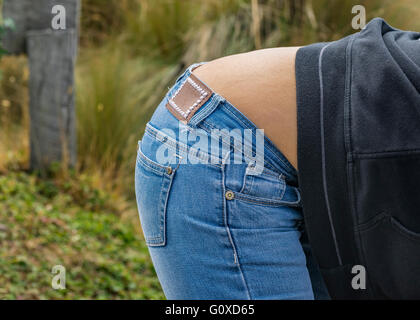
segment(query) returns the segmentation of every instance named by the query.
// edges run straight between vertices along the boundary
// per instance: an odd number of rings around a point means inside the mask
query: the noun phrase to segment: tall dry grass
[[[27,86],[29,74],[26,57],[20,56],[18,57],[3,57],[0,61],[0,68],[1,72],[0,83],[0,172],[5,172],[10,169],[15,169],[26,168],[29,156],[29,124],[28,101],[28,93]]]
[[[104,48],[86,51],[81,58],[76,72],[77,86],[77,118],[79,170],[95,174],[103,178],[99,183],[108,185],[110,189],[123,191],[132,190],[131,178],[138,138],[142,135],[145,123],[150,116],[154,107],[162,97],[171,78],[176,75],[176,66],[162,64],[155,61],[142,58],[133,58],[127,55],[118,43],[110,43]]]

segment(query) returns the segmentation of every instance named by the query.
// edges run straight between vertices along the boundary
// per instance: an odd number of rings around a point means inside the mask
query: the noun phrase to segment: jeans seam
[[[283,204],[278,204],[269,202],[254,200],[244,197],[238,196],[236,193],[236,199],[234,200],[246,202],[263,206],[274,207],[283,207],[292,206],[290,205],[285,203]]]
[[[267,199],[253,196],[247,194],[243,194],[236,192],[235,193],[235,200],[248,202],[258,204],[264,206],[277,207],[281,207],[285,206],[290,207],[299,207],[299,202],[290,202],[282,200]]]
[[[158,175],[162,176],[165,175],[167,168],[157,164],[157,163],[152,162],[150,159],[146,158],[144,154],[139,150],[139,156],[137,159],[137,165],[142,165],[148,169],[148,170],[152,171]]]
[[[239,257],[237,252],[235,243],[229,227],[227,216],[227,205],[225,195],[226,191],[225,182],[225,165],[223,162],[222,167],[222,178],[221,183],[223,192],[222,196],[223,202],[223,221],[227,234],[230,244],[231,244],[234,255],[234,263],[237,267],[238,269],[245,288],[246,293],[249,300],[252,300],[251,296],[250,291],[240,264]],[[227,156],[229,156],[230,152],[229,153],[228,151]]]

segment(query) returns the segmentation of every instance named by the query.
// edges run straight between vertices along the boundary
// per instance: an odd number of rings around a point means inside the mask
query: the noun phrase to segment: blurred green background
[[[308,44],[313,42],[334,40],[355,32],[351,27],[352,14],[350,9],[357,4],[365,5],[367,12],[367,21],[376,16],[384,17],[393,27],[420,31],[420,6],[417,0],[358,0],[82,0],[80,46],[76,74],[78,145],[78,166],[70,171],[61,169],[59,165],[52,168],[49,176],[41,177],[28,171],[29,144],[28,97],[28,66],[25,56],[3,56],[0,63],[0,299],[160,299],[164,298],[142,237],[135,204],[133,178],[137,141],[141,137],[146,122],[168,88],[185,67],[195,62],[206,61],[226,55],[260,48]],[[67,273],[66,290],[52,290],[51,285],[51,268],[58,264],[65,265]]]

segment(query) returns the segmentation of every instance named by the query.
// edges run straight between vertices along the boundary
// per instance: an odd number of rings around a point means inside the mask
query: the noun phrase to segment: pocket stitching
[[[386,219],[388,219],[390,224],[392,228],[403,236],[404,236],[411,240],[416,241],[420,241],[420,233],[412,231],[406,227],[395,218],[391,215],[385,212],[382,212],[373,218],[369,221],[363,224],[359,225],[357,230],[361,233],[365,233],[370,231],[374,229],[381,223]]]
[[[412,231],[399,222],[398,220],[391,216],[389,216],[389,219],[392,227],[403,236],[404,236],[411,240],[415,241],[420,242],[420,233],[419,233]]]
[[[381,212],[375,216],[367,221],[358,225],[356,230],[362,233],[367,232],[371,230],[377,226],[383,220],[389,216],[386,212]]]
[[[299,202],[291,202],[280,200],[276,200],[265,198],[261,198],[245,194],[237,193],[239,192],[234,192],[235,196],[234,195],[234,200],[249,202],[262,205],[273,206],[277,206],[279,207],[284,206],[295,207],[299,206]]]
[[[148,171],[151,171],[157,175],[162,176],[164,175],[164,171],[160,171],[155,168],[152,167],[145,162],[146,161],[139,160],[136,164],[142,167]]]
[[[139,147],[138,152],[138,156],[137,160],[140,162],[141,162],[151,170],[161,175],[164,174],[166,174],[166,171],[168,167],[166,167],[154,161],[149,158],[142,152],[141,147]]]
[[[280,185],[280,189],[279,191],[280,193],[277,199],[276,198],[260,197],[249,194],[250,190],[252,190],[252,187],[254,183],[255,177],[254,175],[251,175],[246,172],[244,175],[242,186],[239,192],[236,193],[240,195],[240,196],[247,197],[251,197],[255,199],[262,199],[262,201],[267,202],[273,202],[277,203],[277,201],[283,201],[282,198],[283,198],[286,191],[287,186],[285,180],[278,175],[275,176],[270,174],[266,175],[270,177],[278,178],[278,182]],[[247,178],[249,179],[247,183]],[[256,200],[251,200],[251,201],[255,201]]]

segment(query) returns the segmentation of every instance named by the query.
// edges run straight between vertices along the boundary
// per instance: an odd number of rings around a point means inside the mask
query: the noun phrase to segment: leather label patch
[[[212,90],[210,89],[203,83],[192,73],[181,85],[175,93],[170,97],[166,106],[168,109],[176,118],[185,123],[187,123],[192,117],[204,104],[209,99],[212,94]]]

